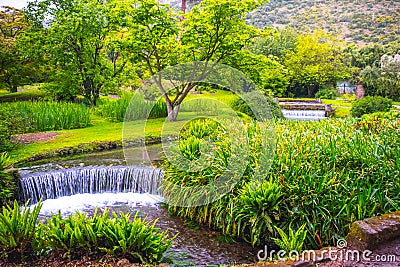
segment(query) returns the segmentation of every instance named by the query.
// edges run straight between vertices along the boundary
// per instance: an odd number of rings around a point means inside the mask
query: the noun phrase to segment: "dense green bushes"
[[[335,88],[325,88],[318,91],[315,96],[316,98],[325,99],[335,99],[338,95],[337,89]]]
[[[95,211],[94,215],[88,217],[86,214],[78,212],[65,218],[59,214],[49,217],[46,223],[38,222],[38,215],[41,208],[41,203],[31,209],[26,206],[22,208],[15,201],[13,206],[3,207],[0,217],[0,239],[1,257],[11,262],[19,262],[33,258],[49,252],[62,257],[77,258],[94,254],[99,256],[107,254],[119,257],[127,258],[134,262],[155,264],[161,260],[163,254],[171,245],[173,238],[168,238],[167,232],[161,232],[150,222],[141,219],[135,216],[132,221],[130,215],[118,214],[113,213],[111,217],[107,210],[101,215]]]
[[[0,258],[6,258],[11,262],[20,262],[35,256],[40,247],[40,241],[36,237],[38,229],[37,222],[38,217],[41,207],[41,203],[31,210],[25,207],[21,208],[15,200],[13,206],[3,206],[0,216]]]
[[[62,102],[43,102],[22,102],[2,104],[2,109],[6,111],[14,122],[12,131],[15,133],[26,133],[68,129],[83,128],[91,125],[90,113],[90,109],[84,105]]]
[[[261,99],[255,94],[248,93],[246,98],[246,102],[243,98],[237,98],[232,104],[232,108],[237,111],[241,112],[248,115],[254,119],[256,116],[253,114],[258,110],[252,110],[251,106],[260,109],[265,110],[267,114],[259,114],[257,117],[265,118],[268,119],[272,117],[275,118],[283,118],[282,112],[278,102],[273,98],[269,96],[263,96],[266,98]]]
[[[243,179],[226,195],[214,203],[198,207],[185,207],[169,206],[171,212],[199,223],[208,225],[229,235],[242,237],[254,244],[268,243],[272,237],[279,237],[275,227],[271,232],[270,225],[278,227],[287,233],[301,229],[308,232],[305,242],[306,248],[316,248],[335,244],[338,239],[346,236],[352,222],[366,218],[400,209],[400,154],[399,145],[400,119],[384,119],[390,121],[390,127],[381,127],[377,130],[366,130],[358,125],[359,121],[349,118],[342,120],[326,120],[310,122],[281,121],[276,125],[277,147],[271,170],[265,177],[266,181],[256,190],[246,190],[248,181],[252,176],[253,162],[250,156],[249,166]],[[164,166],[165,170],[165,179],[172,181],[181,186],[189,182],[200,181],[202,177],[207,177],[206,182],[219,177],[221,168],[217,167],[208,169],[206,173],[198,172],[186,173],[177,170],[167,162]],[[252,153],[257,153],[257,146],[250,145]],[[191,147],[191,154],[195,154],[197,147]],[[220,157],[221,161],[232,159]],[[187,145],[180,148],[186,150]]]
[[[118,122],[142,119],[153,118],[159,118],[167,116],[167,111],[165,102],[163,101],[153,102],[155,101],[146,101],[144,95],[139,93],[123,93],[120,99],[114,100],[108,100],[102,99],[101,104],[96,108],[96,113],[113,121]]]
[[[383,97],[377,96],[367,96],[367,97],[359,99],[354,102],[352,106],[351,111],[352,116],[356,117],[360,117],[365,114],[368,114],[376,112],[387,112],[391,110],[392,106],[392,101],[389,99]]]

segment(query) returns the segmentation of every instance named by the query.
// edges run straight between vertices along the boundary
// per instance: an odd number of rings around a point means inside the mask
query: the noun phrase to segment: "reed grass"
[[[2,104],[4,108],[12,112],[14,115],[18,117],[18,127],[15,127],[17,133],[24,133],[39,132],[57,130],[64,130],[82,128],[87,127],[91,125],[90,113],[90,109],[84,105],[64,102],[55,102],[36,101],[32,102],[21,102]]]
[[[150,118],[150,119],[166,117],[167,115],[167,111],[165,102],[160,100],[156,102],[152,101],[146,101],[144,95],[139,93],[124,93],[119,100],[112,100],[102,99],[102,103],[96,108],[96,113],[101,116],[105,117],[111,121],[116,122],[130,121]]]

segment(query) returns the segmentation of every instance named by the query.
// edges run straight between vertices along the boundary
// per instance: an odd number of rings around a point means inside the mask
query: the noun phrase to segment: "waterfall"
[[[326,114],[325,110],[288,110],[282,109],[282,114],[283,112],[284,117],[290,120],[317,120],[324,119],[326,118]]]
[[[91,166],[89,167],[80,167],[45,173],[34,174],[30,174],[25,177],[22,175],[21,181],[22,197],[23,202],[29,199],[31,204],[37,203],[40,199],[53,199],[61,197],[87,193],[91,194],[100,193],[120,193],[124,192],[145,193],[156,195],[160,195],[159,188],[161,180],[163,176],[162,170],[157,168],[143,167],[113,166],[114,167],[102,166]]]

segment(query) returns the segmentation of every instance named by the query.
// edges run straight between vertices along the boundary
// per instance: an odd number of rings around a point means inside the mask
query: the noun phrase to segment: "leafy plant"
[[[103,232],[106,239],[104,248],[107,252],[119,257],[125,257],[133,262],[137,262],[154,264],[159,263],[164,253],[171,245],[171,243],[176,236],[172,238],[168,238],[167,231],[159,232],[159,229],[155,227],[156,221],[152,222],[147,222],[136,215],[131,222],[130,219],[130,214],[126,214],[120,213],[118,217],[117,213],[113,213],[113,218],[108,221]]]
[[[15,191],[16,187],[15,182],[13,176],[8,172],[3,171],[8,168],[11,164],[11,161],[9,155],[5,152],[1,153],[0,154],[0,206],[3,206],[13,195]]]
[[[392,106],[392,101],[389,99],[383,97],[377,96],[367,96],[367,97],[359,99],[354,102],[352,106],[351,111],[352,116],[356,117],[360,117],[365,114],[368,114],[376,112],[387,112],[391,110]]]
[[[337,89],[336,88],[328,87],[330,88],[325,88],[318,91],[315,95],[316,98],[325,99],[335,99],[338,95]]]
[[[288,234],[287,234],[281,229],[277,227],[276,228],[276,229],[280,236],[280,238],[272,238],[272,239],[280,248],[288,253],[291,251],[296,251],[300,253],[302,251],[304,242],[307,234],[307,230],[305,228],[306,225],[304,224],[295,232],[289,225]]]
[[[97,214],[97,208],[93,215],[89,217],[84,213],[78,212],[69,216],[64,219],[60,213],[53,215],[47,220],[45,225],[41,225],[45,236],[44,238],[46,247],[57,253],[62,253],[63,257],[76,258],[83,256],[101,252],[99,250],[104,244],[105,237],[103,233],[105,225],[108,221],[108,213],[107,209],[101,216]]]
[[[244,187],[240,192],[237,205],[234,211],[234,220],[237,226],[237,233],[244,237],[245,241],[249,235],[248,241],[253,245],[260,244],[261,241],[264,241],[266,237],[273,234],[274,222],[279,219],[279,204],[282,200],[283,196],[279,185],[271,181],[265,181],[260,185],[259,183],[251,182],[244,186]]]
[[[38,203],[33,209],[28,208],[28,203],[26,203],[24,207],[20,207],[16,200],[14,201],[13,206],[8,205],[3,207],[0,216],[0,239],[1,257],[6,259],[11,262],[20,262],[24,260],[35,256],[39,244],[36,237],[38,228],[37,227],[37,220],[42,204]]]

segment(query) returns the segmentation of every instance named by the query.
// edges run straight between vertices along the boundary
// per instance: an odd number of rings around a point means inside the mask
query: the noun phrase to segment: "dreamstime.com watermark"
[[[297,261],[303,259],[309,260],[314,262],[318,262],[322,259],[327,259],[332,261],[347,262],[379,262],[394,263],[400,261],[400,257],[399,260],[396,255],[390,255],[384,254],[378,255],[369,250],[365,250],[361,251],[357,250],[346,249],[348,243],[343,239],[339,239],[337,243],[337,247],[332,247],[328,249],[324,250],[317,251],[311,250],[306,250],[301,252],[294,250],[290,251],[280,250],[269,250],[267,245],[263,250],[258,250],[257,256],[259,261],[271,261],[276,260],[283,261],[290,260]]]

